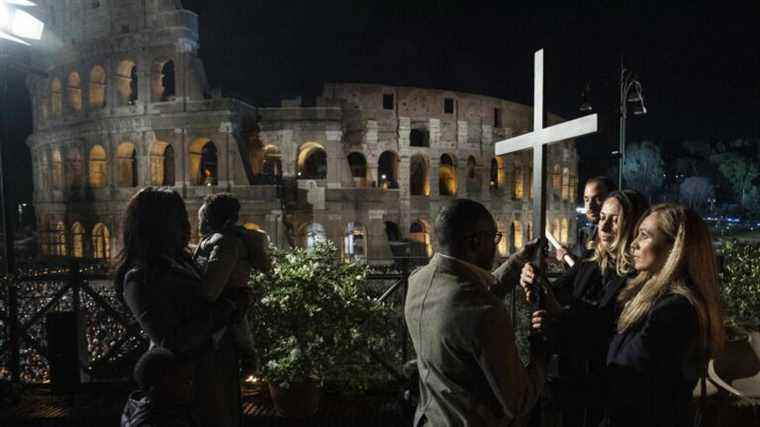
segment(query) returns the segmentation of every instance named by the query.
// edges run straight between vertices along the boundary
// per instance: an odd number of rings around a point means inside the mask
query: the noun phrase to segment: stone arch
[[[367,187],[367,161],[363,154],[358,152],[351,152],[347,157],[348,162],[353,182],[356,187]]]
[[[507,257],[509,254],[509,235],[506,231],[503,223],[499,222],[497,225],[498,230],[503,233],[502,237],[498,243],[497,248],[499,256],[503,257]]]
[[[274,177],[282,176],[282,155],[278,147],[270,144],[264,148],[264,159],[261,169],[262,175]]]
[[[299,147],[297,162],[297,177],[303,179],[325,179],[327,176],[327,152],[321,144],[314,142],[307,142]]]
[[[522,223],[516,220],[511,223],[510,227],[510,231],[512,251],[513,252],[522,248],[523,244]]]
[[[558,236],[561,242],[567,244],[569,240],[569,222],[568,218],[562,218],[561,221],[560,236]]]
[[[446,154],[442,154],[439,161],[439,194],[442,196],[455,196],[457,191],[457,177],[456,164],[453,156]]]
[[[153,99],[157,101],[165,101],[169,100],[176,95],[176,79],[175,64],[173,60],[168,58],[160,58],[153,61],[151,72],[151,90]]]
[[[99,223],[93,227],[92,237],[93,257],[100,260],[111,260],[111,234],[108,228],[105,224]]]
[[[468,194],[478,194],[482,191],[481,186],[482,184],[480,175],[478,169],[477,159],[473,156],[468,156],[466,164],[466,180],[467,190]]]
[[[151,146],[150,157],[150,166],[151,184],[158,186],[174,186],[176,180],[175,157],[175,153],[171,144],[156,139]]]
[[[430,185],[428,177],[428,161],[422,154],[416,154],[410,159],[409,174],[409,182],[410,194],[413,196],[430,196]]]
[[[88,163],[89,174],[88,179],[90,187],[95,188],[102,188],[106,186],[108,181],[107,166],[107,156],[104,148],[100,145],[95,145],[90,149],[89,158],[89,165]]]
[[[51,93],[50,97],[51,103],[51,111],[52,115],[57,116],[62,115],[63,94],[63,90],[61,82],[58,78],[54,78],[51,83],[50,89]]]
[[[67,178],[67,186],[71,189],[78,189],[82,187],[83,181],[84,168],[82,156],[79,147],[68,147],[66,159],[68,173],[66,174]]]
[[[398,181],[399,175],[399,164],[400,162],[398,154],[393,151],[384,151],[380,156],[378,160],[378,186],[387,189],[398,189],[399,187]]]
[[[431,232],[432,230],[429,223],[422,219],[418,219],[410,225],[408,240],[413,243],[409,254],[413,257],[430,257],[433,251],[432,249]]]
[[[512,199],[517,200],[523,200],[524,196],[524,168],[520,165],[515,165],[513,171]]]
[[[71,253],[73,257],[78,258],[84,258],[84,248],[85,230],[82,224],[76,221],[72,226],[71,231],[72,245],[72,249]]]
[[[190,147],[190,165],[191,181],[196,185],[217,185],[218,181],[218,152],[216,146],[212,140],[205,138],[197,138]]]
[[[559,164],[555,164],[552,169],[551,174],[551,187],[556,193],[560,193],[562,185],[561,178],[562,180],[561,172],[561,168]]]
[[[64,186],[64,169],[63,160],[62,156],[61,151],[58,147],[53,147],[51,157],[51,167],[52,187],[55,189],[62,189]]]
[[[78,112],[82,112],[82,99],[81,78],[78,72],[74,71],[69,74],[67,82],[68,101],[69,105],[74,111]]]
[[[309,223],[303,225],[300,230],[299,236],[302,247],[311,251],[318,242],[327,240],[327,235],[324,226],[318,223]]]
[[[48,236],[49,236],[49,254],[53,256],[67,256],[66,239],[66,229],[64,223],[59,221],[50,224]]]
[[[90,72],[89,95],[89,104],[92,109],[96,109],[103,108],[106,103],[106,92],[107,78],[106,73],[103,67],[99,65],[95,65]]]
[[[571,184],[570,171],[568,167],[564,167],[562,171],[562,184],[561,195],[563,201],[571,201]]]
[[[128,142],[124,142],[117,147],[116,156],[117,186],[128,188],[138,186],[138,176],[137,153],[135,145]]]
[[[344,239],[346,257],[353,259],[366,259],[367,255],[367,229],[361,224],[352,222],[347,225],[345,238]]]
[[[133,105],[139,97],[139,82],[137,65],[135,61],[131,59],[123,59],[118,64],[116,77],[117,87],[120,103],[122,105]]]

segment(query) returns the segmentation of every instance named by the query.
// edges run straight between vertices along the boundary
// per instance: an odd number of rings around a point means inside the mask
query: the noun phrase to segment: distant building
[[[241,221],[248,227],[264,230],[275,244],[309,246],[323,238],[337,242],[345,256],[388,260],[399,241],[417,241],[423,255],[432,253],[432,222],[442,204],[456,197],[473,198],[489,206],[505,236],[498,250],[503,255],[531,238],[531,151],[495,158],[493,142],[529,131],[532,119],[531,107],[490,97],[440,90],[365,84],[327,83],[315,106],[307,107],[299,100],[286,100],[278,107],[256,107],[238,99],[222,97],[210,89],[198,50],[198,17],[175,0],[152,0],[141,2],[72,0],[66,1],[38,1],[51,31],[64,45],[49,56],[38,55],[39,64],[49,71],[49,78],[30,77],[28,84],[34,104],[34,133],[28,140],[34,164],[35,201],[43,255],[110,259],[121,249],[120,226],[127,201],[137,189],[148,185],[173,187],[186,199],[193,228],[197,230],[195,211],[206,194],[227,190],[241,198]],[[548,155],[549,227],[561,240],[574,240],[577,175],[577,157],[573,140],[552,146]],[[561,121],[550,114],[549,123]]]

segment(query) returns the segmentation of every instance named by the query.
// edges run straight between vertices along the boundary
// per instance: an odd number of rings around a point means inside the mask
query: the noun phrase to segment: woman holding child
[[[195,403],[203,426],[239,426],[241,419],[241,412],[237,371],[234,382],[220,380],[220,374],[230,372],[230,366],[237,366],[237,355],[231,336],[222,332],[251,303],[250,293],[243,290],[224,292],[212,302],[204,298],[204,284],[202,275],[187,251],[190,235],[190,226],[184,202],[174,190],[148,187],[138,192],[129,202],[123,227],[124,248],[121,254],[115,280],[117,289],[134,316],[151,341],[151,347],[158,346],[163,347],[180,356],[194,361],[194,379]]]

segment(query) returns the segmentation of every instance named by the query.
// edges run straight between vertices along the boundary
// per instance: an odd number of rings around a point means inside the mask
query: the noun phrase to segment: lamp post
[[[5,149],[8,142],[8,110],[6,106],[8,81],[7,76],[11,64],[9,56],[5,51],[2,43],[14,43],[26,46],[31,44],[25,40],[41,40],[44,27],[44,23],[21,8],[37,6],[32,2],[25,0],[0,0],[0,111],[2,118],[0,125],[2,131],[0,145],[0,197],[2,201],[0,208],[3,229],[5,252],[5,263],[6,271],[9,276],[8,300],[9,340],[10,355],[9,366],[11,373],[11,380],[17,383],[20,379],[20,335],[18,319],[18,302],[16,285],[14,275],[16,271],[14,252],[13,225],[10,221],[13,217],[13,206],[7,199],[8,194],[6,186]]]
[[[631,112],[635,115],[642,115],[647,113],[643,98],[642,90],[642,86],[631,71],[626,69],[621,60],[620,79],[620,91],[619,118],[620,122],[619,127],[619,138],[618,157],[619,155],[618,187],[621,191],[623,188],[623,170],[625,162],[626,144],[626,123],[629,110],[629,102],[632,107]]]

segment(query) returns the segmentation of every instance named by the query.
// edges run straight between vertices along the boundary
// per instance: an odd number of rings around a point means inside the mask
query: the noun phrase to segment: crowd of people
[[[692,210],[672,203],[649,207],[646,197],[632,190],[612,191],[610,180],[603,177],[591,179],[584,188],[584,201],[592,227],[573,248],[559,247],[554,256],[567,263],[565,273],[551,285],[535,261],[544,254],[542,240],[533,241],[491,272],[496,246],[502,237],[491,214],[478,202],[460,199],[441,210],[434,225],[439,249],[428,264],[411,275],[404,316],[417,354],[420,396],[413,426],[494,426],[535,424],[535,409],[540,399],[556,409],[563,426],[692,426],[688,408],[698,379],[705,376],[707,360],[721,349],[725,340],[718,295],[717,266],[711,236],[703,220]],[[504,293],[519,283],[527,302],[537,305],[531,316],[530,358],[526,367],[518,359],[512,322],[503,303]]]

